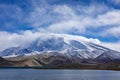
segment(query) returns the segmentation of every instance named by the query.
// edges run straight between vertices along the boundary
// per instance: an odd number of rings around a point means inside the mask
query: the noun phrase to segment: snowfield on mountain
[[[0,51],[0,56],[3,57],[9,57],[26,56],[30,56],[34,55],[48,53],[46,54],[56,53],[54,52],[59,53],[62,55],[66,57],[76,57],[82,59],[93,59],[100,58],[98,59],[106,58],[115,59],[119,59],[120,57],[120,53],[116,51],[109,49],[100,45],[98,40],[96,39],[88,39],[84,37],[80,36],[71,35],[65,34],[46,33],[47,34],[43,33],[39,34],[41,35],[37,35],[40,37],[38,37],[31,42],[30,41],[29,45],[24,46],[26,47],[21,46],[15,47],[11,47],[6,49],[1,52]]]

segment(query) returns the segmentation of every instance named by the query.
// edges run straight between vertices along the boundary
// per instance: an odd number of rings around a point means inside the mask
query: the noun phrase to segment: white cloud
[[[96,3],[98,4],[93,3],[88,6],[82,6],[80,5],[74,8],[74,10],[77,10],[84,15],[89,16],[94,16],[100,14],[102,14],[110,10],[111,9],[107,6],[103,4],[100,4]]]
[[[101,44],[106,47],[111,48],[109,49],[115,50],[120,52],[120,42],[112,42],[114,43],[110,42],[112,43],[108,42],[102,42]]]
[[[117,5],[119,5],[120,4],[120,0],[111,0],[111,2]]]
[[[49,37],[51,37],[49,36],[55,33],[43,33],[39,32],[25,31],[18,34],[19,33],[10,33],[1,31],[0,34],[0,51],[1,51],[7,48],[11,47],[15,47],[19,46],[24,47],[28,46],[31,42],[38,38],[45,39]],[[74,38],[78,40],[80,39],[81,40],[95,43],[101,45],[102,45],[111,49],[115,50],[120,51],[120,46],[119,48],[120,42],[113,43],[103,42],[102,42],[98,39],[90,38],[86,38],[82,36],[77,36],[73,38],[71,34],[71,36],[65,34],[61,34],[62,37],[63,36],[66,38],[70,38],[74,39]],[[61,36],[59,34],[55,34],[59,36]]]
[[[104,29],[102,30],[104,31],[108,28],[103,28],[106,27],[111,28],[111,26],[113,26],[120,25],[120,10],[116,10],[109,8],[106,6],[102,4],[103,5],[95,5],[91,4],[90,6],[77,6],[74,8],[70,6],[63,4],[65,5],[50,5],[46,3],[48,2],[44,2],[45,5],[40,6],[37,4],[36,3],[34,4],[35,6],[31,12],[30,12],[26,21],[32,26],[35,28],[40,30],[41,31],[46,32],[44,31],[48,32],[65,33],[69,33],[75,30],[77,34],[78,33],[83,34],[87,31],[87,28],[96,28],[96,29],[100,27]],[[94,35],[94,32],[90,32],[93,33]],[[95,8],[98,7],[98,9]]]
[[[73,30],[76,34],[77,33],[83,34],[87,32],[87,28],[91,28],[92,29],[96,28],[96,29],[100,28],[104,29],[97,36],[101,35],[102,32],[103,33],[102,36],[106,36],[110,35],[116,37],[120,37],[120,15],[120,10],[117,10],[109,8],[103,4],[98,5],[92,4],[89,6],[79,6],[75,5],[75,7],[66,5],[67,4],[61,5],[62,4],[56,5],[50,5],[44,0],[37,1],[32,0],[32,4],[30,7],[31,10],[26,15],[25,14],[22,10],[20,7],[13,5],[1,5],[0,3],[0,10],[4,10],[0,12],[0,18],[6,19],[5,16],[6,14],[6,17],[9,17],[15,20],[16,21],[24,22],[28,24],[30,26],[37,30],[40,29],[38,30],[42,32],[46,32],[65,33],[71,33]],[[30,31],[26,31],[24,32],[20,33],[22,34],[4,32],[0,32],[0,46],[0,50],[2,50],[8,47],[12,46],[16,46],[20,45],[27,44],[26,41],[29,40],[28,43],[32,41],[33,39],[37,38],[39,34],[38,32],[34,33]],[[109,46],[107,47],[115,48],[110,45],[113,45],[119,48],[119,46],[115,43],[111,44],[113,43],[107,44],[107,43],[105,44]],[[16,22],[12,21],[9,23],[4,24],[7,26],[13,26],[14,28],[14,23]],[[117,4],[120,3],[120,0],[110,0],[113,1]],[[93,33],[94,35],[94,31],[90,33]],[[19,27],[17,26],[15,26],[15,27]],[[26,16],[25,18],[24,15]],[[11,28],[13,27],[9,27]],[[99,30],[97,31],[99,32]]]
[[[107,13],[100,15],[99,14],[97,19],[99,24],[104,25],[102,26],[106,25],[110,26],[111,25],[120,25],[120,10],[111,10],[107,12]]]
[[[31,0],[30,13],[29,10],[26,14],[19,6],[15,5],[10,5],[0,4],[1,13],[0,18],[4,18],[2,20],[4,24],[4,21],[5,20],[9,18],[12,19],[12,20],[6,23],[2,26],[5,27],[5,25],[7,30],[10,26],[12,30],[13,29],[19,29],[20,27],[15,25],[21,24],[20,25],[25,23],[26,24],[34,29],[42,31],[50,32],[63,33],[72,33],[72,31],[76,31],[76,33],[81,34],[83,34],[87,32],[89,33],[87,30],[87,28],[91,28],[92,29],[96,28],[96,29],[100,27],[103,28],[103,31],[106,31],[106,28],[103,27],[107,27],[109,28],[112,26],[120,26],[120,10],[116,10],[108,8],[106,5],[102,4],[92,4],[88,6],[81,6],[76,5],[75,7],[73,6],[69,6],[65,4],[52,5],[48,4],[46,0],[37,1]],[[93,33],[94,35],[94,32],[90,32]],[[95,8],[97,7],[98,9]],[[6,16],[7,18],[5,18]]]
[[[73,10],[69,7],[65,5],[60,6],[62,5],[57,5],[59,6],[55,6],[53,10],[54,12],[64,16],[71,17],[75,17],[76,15]]]
[[[104,33],[100,34],[104,36],[109,36],[110,35],[115,37],[118,38],[120,37],[120,27],[119,26],[117,27],[113,27],[104,31]]]
[[[26,18],[26,22],[30,24],[32,27],[36,28],[45,26],[48,27],[47,25],[48,25],[60,22],[65,20],[69,20],[75,18],[76,16],[73,10],[69,7],[65,5],[55,5],[51,6],[47,5],[49,7],[40,6],[34,7],[33,11],[30,12],[27,19]]]
[[[104,29],[103,30],[103,32],[102,32],[98,34],[101,35],[101,33],[108,33],[104,31],[106,30],[106,29],[113,28],[110,26],[113,26],[120,25],[120,17],[119,19],[120,15],[120,11],[118,10],[119,11],[113,10],[110,11],[105,13],[97,16],[98,17],[93,18],[95,17],[86,16],[82,15],[78,16],[79,15],[74,15],[74,18],[72,18],[68,20],[64,19],[61,21],[54,23],[50,25],[45,28],[39,28],[41,32],[42,31],[50,32],[63,33],[68,33],[75,30],[78,31],[75,33],[85,33],[87,28],[96,28],[96,29],[100,27]],[[105,27],[106,27],[108,28],[103,28]],[[111,31],[110,29],[109,33]],[[116,28],[118,28],[117,26]]]
[[[62,34],[61,35],[52,33],[43,33],[39,32],[25,31],[18,34],[19,33],[11,33],[0,31],[0,51],[1,51],[7,48],[11,47],[15,47],[19,46],[24,47],[28,46],[30,43],[38,38],[43,39],[49,38],[51,34],[52,35],[61,36],[59,37],[64,36],[65,38],[69,38],[72,37],[73,40],[72,34],[70,37],[70,35]],[[90,38],[90,39],[80,36],[76,36],[75,39],[79,39],[85,41],[93,42],[95,43],[99,43],[101,42],[97,39]]]
[[[53,24],[48,27],[44,29],[41,29],[40,27],[40,31],[49,32],[62,33],[70,33],[70,31],[74,31],[75,30],[80,32],[78,33],[86,31],[85,30],[85,29],[82,24],[78,21],[72,20],[68,21],[65,21],[54,24]]]
[[[32,41],[36,38],[38,37],[36,33],[36,35],[32,35],[34,34],[30,31],[26,31],[21,34],[13,33],[11,33],[0,31],[0,50],[3,50],[9,47],[11,47],[22,46],[22,47],[26,46]]]
[[[17,36],[16,34],[12,34],[5,32],[0,32],[0,50],[2,50],[6,48],[11,47],[13,45],[14,46],[18,46],[18,44],[16,44],[13,40],[14,37],[18,37]]]
[[[100,27],[104,29],[102,30],[105,31],[100,33],[108,33],[108,32],[106,29],[110,28],[114,26],[120,26],[120,10],[117,10],[110,8],[104,4],[91,4],[88,6],[84,6],[78,5],[72,6],[65,4],[63,4],[51,5],[47,3],[47,0],[39,0],[41,1],[34,0],[30,0],[31,4],[30,9],[31,10],[26,13],[18,6],[16,5],[10,5],[0,4],[0,10],[2,10],[0,14],[0,18],[4,18],[1,20],[5,22],[5,23],[3,26],[4,28],[6,25],[8,30],[9,28],[9,27],[17,29],[21,28],[16,28],[19,27],[14,24],[18,24],[16,25],[20,24],[25,23],[25,25],[32,27],[34,29],[42,31],[50,32],[63,33],[67,33],[71,32],[75,30],[77,34],[78,33],[83,34],[86,32],[88,32],[87,29],[87,28],[91,28],[92,29],[96,28],[96,29]],[[10,21],[6,23],[5,20],[9,18],[14,20],[12,21]],[[115,2],[119,2],[119,0],[114,0]],[[94,34],[94,31],[90,30],[92,31],[90,32]],[[104,27],[108,27],[109,28],[104,28]],[[5,18],[6,15],[7,18]],[[107,32],[105,32],[106,30]],[[28,15],[25,15],[26,14]]]

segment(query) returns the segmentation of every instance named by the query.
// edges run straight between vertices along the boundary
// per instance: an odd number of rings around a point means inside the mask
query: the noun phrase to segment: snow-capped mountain
[[[103,58],[107,57],[106,58],[110,56],[110,58],[117,59],[119,59],[120,57],[120,53],[116,51],[111,50],[107,48],[97,44],[91,39],[91,40],[81,36],[77,36],[64,34],[54,34],[50,33],[52,34],[44,34],[40,35],[40,37],[36,39],[35,40],[25,47],[20,47],[22,46],[17,47],[13,47],[6,49],[0,53],[0,56],[4,57],[8,57],[25,56],[29,56],[39,54],[44,54],[46,53],[50,55],[51,54],[55,52],[61,53],[60,54],[70,58],[71,57],[83,59],[92,59],[99,58],[99,59]]]

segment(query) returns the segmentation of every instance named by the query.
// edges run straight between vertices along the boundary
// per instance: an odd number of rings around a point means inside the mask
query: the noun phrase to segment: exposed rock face
[[[0,58],[0,61],[2,61],[2,63],[0,63],[0,67],[25,67],[36,68],[40,69],[47,68],[52,69],[50,68],[65,69],[105,69],[116,70],[120,70],[120,64],[119,60],[110,60],[106,62],[104,62],[100,60],[101,61],[97,60],[86,60],[74,58],[67,58],[64,56],[60,55],[56,55],[56,53],[53,53],[54,55],[55,56],[47,54],[42,55],[44,54],[40,54],[36,56],[22,57],[8,58],[6,59]]]

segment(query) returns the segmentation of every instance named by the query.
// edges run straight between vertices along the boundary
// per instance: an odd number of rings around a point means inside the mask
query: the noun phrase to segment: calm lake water
[[[43,70],[27,69],[0,69],[0,80],[120,80],[120,71],[116,71],[100,70]]]

